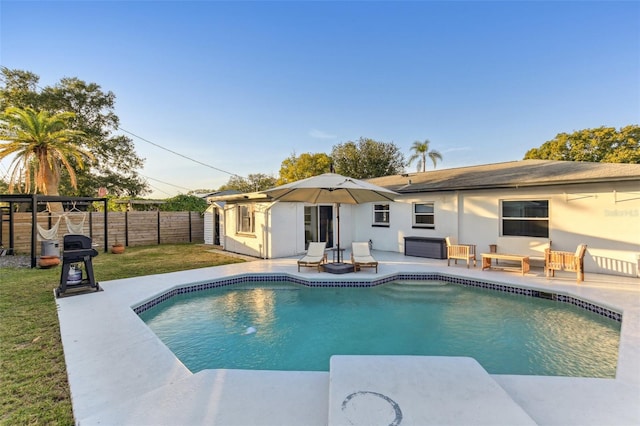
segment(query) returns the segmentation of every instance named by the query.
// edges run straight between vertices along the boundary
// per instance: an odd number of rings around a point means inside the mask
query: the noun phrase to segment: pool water
[[[141,314],[143,320],[192,372],[218,368],[305,371],[328,371],[331,355],[420,355],[473,357],[491,374],[546,375],[614,378],[619,344],[620,323],[574,306],[553,301],[436,281],[405,282],[391,283],[370,288],[311,288],[288,283],[243,284],[177,296]]]

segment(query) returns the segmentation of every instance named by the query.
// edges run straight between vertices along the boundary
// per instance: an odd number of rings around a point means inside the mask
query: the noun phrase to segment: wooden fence
[[[204,243],[204,219],[202,214],[198,212],[187,212],[134,211],[130,212],[107,212],[108,230],[108,245],[118,242],[131,246],[177,243]],[[44,230],[50,230],[58,223],[57,235],[54,239],[58,241],[61,249],[64,235],[72,232],[68,229],[67,220],[75,230],[82,224],[82,234],[90,236],[100,252],[104,247],[104,212],[67,212],[62,214],[50,213],[38,213],[37,222]],[[13,213],[13,247],[10,247],[9,214],[2,214],[2,226],[1,243],[5,249],[13,249],[16,254],[30,254],[32,233],[31,213]],[[41,248],[39,242],[36,248],[39,255]],[[42,239],[38,234],[38,241]]]

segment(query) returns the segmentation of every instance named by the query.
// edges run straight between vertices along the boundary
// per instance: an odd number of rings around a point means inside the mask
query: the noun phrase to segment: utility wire
[[[171,153],[196,163],[215,170],[228,174],[232,176],[242,177],[242,176],[210,165],[177,152],[162,146],[142,137],[124,129],[122,127],[118,127],[118,129],[145,142]]]
[[[188,160],[212,169],[218,171],[225,173],[229,175],[238,177],[243,179],[245,178],[235,173],[230,172],[202,162],[172,150],[164,147],[151,141],[118,126],[117,129],[130,135],[143,141],[175,155],[179,156]],[[42,90],[45,90],[38,84],[35,85]],[[5,174],[5,176],[8,174],[8,170]],[[186,187],[181,189],[187,189]]]
[[[157,191],[161,192],[169,196],[171,196],[173,195],[153,185],[149,184],[148,184],[149,186]]]
[[[181,189],[184,189],[188,191],[192,191],[192,189],[191,189],[166,182],[163,181],[158,179],[153,178],[140,174],[140,176],[144,177],[144,178],[152,180],[168,185]]]

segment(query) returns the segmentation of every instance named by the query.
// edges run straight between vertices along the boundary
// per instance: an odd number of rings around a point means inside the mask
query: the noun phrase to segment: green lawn
[[[53,288],[58,287],[61,266],[52,269],[0,268],[0,425],[48,424],[70,425],[74,423]],[[179,244],[155,246],[128,247],[125,253],[118,255],[101,253],[93,261],[96,281],[101,281],[199,268],[241,262],[242,260],[224,255],[208,252],[209,247],[198,244]]]

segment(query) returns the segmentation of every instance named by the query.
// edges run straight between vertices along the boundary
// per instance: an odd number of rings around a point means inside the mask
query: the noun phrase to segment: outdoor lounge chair
[[[368,242],[353,242],[352,245],[351,261],[354,266],[354,270],[358,271],[362,268],[375,268],[375,272],[377,273],[378,266],[378,262],[371,256]]]
[[[325,252],[326,242],[310,242],[307,250],[307,254],[297,262],[298,266],[298,273],[301,267],[317,267],[318,271],[321,272],[321,265],[327,261],[326,253]]]
[[[550,248],[545,250],[545,264],[544,268],[546,277],[554,276],[556,270],[562,270],[576,272],[578,283],[584,280],[584,257],[586,252],[587,246],[586,244],[579,244],[575,252],[576,253],[571,252],[551,250]]]
[[[456,265],[458,260],[465,260],[467,264],[467,268],[469,268],[469,265],[472,259],[473,261],[473,266],[476,267],[476,246],[467,244],[456,244],[454,237],[446,237],[447,255],[447,265],[450,266],[450,260],[454,259]]]

